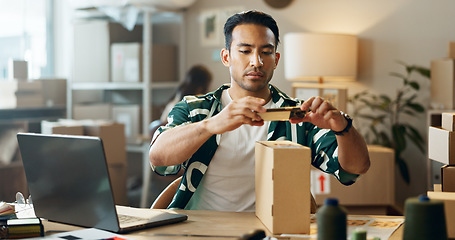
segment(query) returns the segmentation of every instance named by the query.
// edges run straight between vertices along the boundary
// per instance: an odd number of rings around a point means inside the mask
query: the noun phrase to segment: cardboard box
[[[10,58],[8,61],[8,79],[11,80],[15,80],[26,81],[28,78],[28,62],[23,60],[15,60]]]
[[[124,126],[123,124],[104,122],[95,121],[89,124],[88,122],[83,123],[84,129],[84,135],[93,136],[97,136],[102,139],[108,165],[115,164],[127,164],[126,157],[126,142]]]
[[[115,122],[124,124],[125,128],[125,135],[128,142],[134,143],[140,134],[141,124],[141,109],[139,105],[114,105],[112,108],[112,112],[113,118]]]
[[[39,81],[32,81],[28,82],[24,81],[18,81],[16,82],[17,86],[17,89],[15,93],[16,97],[16,108],[27,108],[40,107],[44,107],[43,88],[42,83]]]
[[[441,109],[455,109],[455,59],[439,59],[431,61],[431,104],[436,105]]]
[[[445,192],[455,192],[455,166],[446,165],[441,168],[442,191]]]
[[[142,27],[137,25],[135,27],[132,31],[129,31],[120,24],[106,21],[92,21],[81,21],[73,23],[74,29],[74,45],[73,76],[72,81],[77,82],[106,82],[110,81],[110,48],[112,43],[119,42],[142,42]]]
[[[311,149],[307,147],[288,141],[262,141],[256,142],[255,149],[255,180],[256,202],[256,215],[269,230],[274,234],[286,233],[305,234],[309,234],[310,228],[310,177],[311,155]]]
[[[143,64],[142,57],[142,45],[139,43],[113,43],[111,47],[111,78],[113,82],[142,82],[142,68]]]
[[[430,199],[443,200],[444,202],[444,208],[446,220],[446,224],[448,236],[451,239],[455,238],[455,193],[449,192],[435,192],[429,191],[428,193],[427,191],[427,195]]]
[[[143,74],[142,67],[143,65],[142,44],[138,43],[114,43],[111,47],[111,79],[115,82],[139,82],[143,81]],[[177,50],[174,45],[164,44],[152,44],[151,81],[154,82],[173,82],[177,81]]]
[[[112,118],[112,104],[108,103],[95,103],[93,104],[78,104],[74,105],[73,110],[73,119],[78,120],[83,120],[87,119],[96,120],[108,120]]]
[[[449,165],[455,165],[455,132],[448,131],[438,127],[433,127],[429,126],[428,147],[428,154],[430,159],[436,161]]]
[[[55,134],[76,135],[83,135],[84,133],[84,129],[82,125],[76,124],[71,124],[60,121],[55,121],[57,122],[44,120],[42,121],[41,122],[41,133],[44,134]]]
[[[125,206],[129,205],[128,201],[127,192],[127,165],[125,164],[110,164],[108,165],[109,177],[111,182],[111,186],[113,191],[114,199],[116,205],[121,205]]]
[[[43,101],[43,105],[47,107],[66,107],[67,99],[67,80],[65,79],[38,79],[33,81],[37,81],[41,82],[42,86]]]
[[[446,112],[442,113],[442,128],[448,131],[454,131],[455,127],[454,129],[455,122],[454,120],[455,118],[455,113],[451,113]]]
[[[450,41],[449,43],[448,50],[448,58],[450,58],[455,59],[455,43],[454,41]]]
[[[317,169],[313,168],[311,172],[312,176],[311,182],[312,186],[312,192],[318,205],[321,206],[326,198],[337,198],[342,205],[347,208],[349,214],[385,214],[389,207],[395,207],[396,203],[395,198],[395,156],[393,149],[369,144],[368,148],[371,165],[368,172],[358,178],[357,182],[349,186],[342,185],[334,176],[325,173]]]

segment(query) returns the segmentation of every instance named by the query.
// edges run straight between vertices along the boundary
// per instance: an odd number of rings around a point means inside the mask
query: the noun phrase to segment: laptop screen
[[[94,227],[114,231],[118,231],[117,215],[115,209],[115,205],[110,183],[108,171],[101,139],[97,137],[58,135],[50,135],[19,133],[17,136],[30,193],[32,197],[36,216],[54,221],[87,227]]]

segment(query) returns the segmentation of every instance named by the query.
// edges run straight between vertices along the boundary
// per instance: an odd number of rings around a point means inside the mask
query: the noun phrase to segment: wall
[[[393,93],[402,83],[388,74],[392,72],[403,72],[403,68],[395,62],[398,60],[427,67],[429,67],[431,60],[447,56],[448,41],[455,40],[455,31],[452,24],[455,20],[453,12],[455,8],[455,0],[440,0],[436,5],[433,1],[419,0],[398,0],[374,1],[352,0],[341,1],[331,0],[320,1],[308,0],[295,0],[289,7],[282,9],[272,9],[260,0],[249,1],[237,0],[224,1],[216,0],[199,0],[188,10],[187,19],[187,66],[200,63],[206,64],[213,72],[215,78],[212,85],[212,89],[230,81],[228,69],[218,60],[214,60],[213,55],[223,47],[222,42],[216,46],[202,46],[199,33],[199,16],[204,11],[212,9],[226,9],[230,7],[238,7],[243,10],[256,9],[264,11],[272,15],[278,22],[281,37],[290,32],[299,32],[342,33],[358,35],[359,41],[359,68],[357,82],[349,84],[349,96],[363,89],[369,89],[381,93]],[[397,176],[397,201],[402,204],[407,197],[425,193],[426,189],[426,157],[413,147],[409,147],[405,153],[411,173],[411,184],[407,185]],[[291,93],[291,84],[284,79],[283,61],[281,61],[271,82],[286,92]],[[409,120],[419,128],[425,137],[427,133],[425,115]],[[422,101],[429,102],[429,84],[427,81],[423,86]]]

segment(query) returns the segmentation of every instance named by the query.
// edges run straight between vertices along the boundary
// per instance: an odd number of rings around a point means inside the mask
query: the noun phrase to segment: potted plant
[[[368,144],[376,144],[395,149],[395,158],[401,175],[406,183],[410,184],[410,178],[408,165],[402,155],[407,146],[409,141],[413,144],[423,153],[425,152],[424,147],[424,139],[416,128],[410,123],[402,120],[406,116],[417,117],[425,112],[426,106],[418,102],[417,98],[421,89],[418,81],[413,79],[414,75],[418,74],[430,81],[430,70],[424,67],[413,65],[408,65],[403,62],[397,62],[405,68],[406,74],[393,72],[389,74],[403,83],[402,87],[398,89],[393,97],[383,94],[375,94],[368,91],[363,91],[349,98],[349,103],[353,104],[354,108],[353,116],[366,120],[367,124],[364,128],[358,127],[364,132],[364,136]]]

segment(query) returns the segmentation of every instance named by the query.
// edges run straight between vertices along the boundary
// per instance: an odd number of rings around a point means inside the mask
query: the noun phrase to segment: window
[[[52,23],[52,0],[0,0],[0,79],[7,79],[8,59],[25,60],[28,62],[28,74],[29,78],[38,78],[53,75]]]

